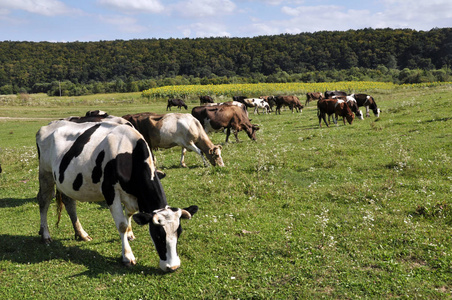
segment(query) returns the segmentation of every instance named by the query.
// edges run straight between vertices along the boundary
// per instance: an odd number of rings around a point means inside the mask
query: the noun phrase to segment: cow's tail
[[[61,192],[57,190],[55,195],[57,208],[57,219],[56,226],[58,227],[61,217],[61,215],[63,208],[64,205],[62,200],[62,196]]]

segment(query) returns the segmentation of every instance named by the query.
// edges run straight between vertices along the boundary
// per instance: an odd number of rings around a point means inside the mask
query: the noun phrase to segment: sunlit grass
[[[179,207],[197,204],[201,210],[190,220],[184,222],[178,249],[183,267],[173,274],[162,274],[158,269],[158,258],[146,228],[133,224],[136,239],[131,245],[139,263],[132,269],[121,265],[121,246],[111,215],[105,205],[82,203],[78,204],[79,217],[85,229],[95,240],[86,243],[74,240],[70,219],[65,213],[59,226],[55,227],[56,213],[53,204],[49,212],[49,225],[54,242],[48,247],[39,242],[39,209],[35,199],[38,187],[34,134],[47,120],[0,120],[0,162],[4,171],[0,175],[0,278],[2,299],[31,298],[106,298],[151,299],[197,298],[258,299],[363,298],[450,299],[452,287],[451,265],[452,187],[452,133],[450,129],[452,110],[452,90],[450,86],[413,88],[375,93],[376,102],[383,112],[379,118],[371,117],[348,125],[319,129],[315,105],[311,105],[300,114],[283,111],[281,115],[251,115],[252,123],[261,125],[254,143],[242,132],[238,133],[242,142],[224,144],[224,133],[210,134],[213,143],[222,143],[225,168],[203,167],[198,154],[186,153],[187,170],[179,167],[180,148],[156,151],[157,166],[168,175],[162,182],[170,204]],[[165,112],[166,104],[162,101],[148,103],[139,99],[127,104],[110,103],[106,94],[102,106],[89,102],[80,106],[52,104],[47,107],[49,119],[80,114],[90,109],[101,109],[117,115],[142,111]],[[45,116],[45,109],[35,112],[35,107],[17,105],[0,111],[0,116]]]

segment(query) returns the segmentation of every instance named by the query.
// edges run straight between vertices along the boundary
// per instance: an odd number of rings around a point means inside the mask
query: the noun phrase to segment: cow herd
[[[250,139],[255,140],[259,126],[252,124],[248,116],[247,107],[254,107],[254,113],[259,113],[260,108],[266,113],[273,111],[280,114],[282,106],[288,106],[291,111],[295,110],[301,112],[304,107],[296,96],[268,96],[257,98],[233,97],[233,101],[216,104],[210,96],[201,96],[200,105],[193,108],[191,113],[170,113],[166,114],[146,113],[130,114],[119,117],[111,116],[101,111],[88,111],[84,117],[70,117],[52,122],[40,128],[36,135],[39,160],[39,190],[37,198],[39,205],[41,222],[39,234],[45,243],[51,243],[51,238],[47,222],[47,213],[52,198],[56,196],[59,207],[64,204],[72,222],[76,237],[85,241],[92,239],[84,230],[77,216],[76,209],[76,201],[106,201],[118,230],[122,244],[122,260],[125,265],[129,266],[137,264],[128,240],[135,239],[131,225],[132,217],[138,225],[148,225],[150,235],[160,259],[159,267],[166,272],[179,269],[180,261],[177,252],[177,241],[182,231],[180,219],[190,219],[199,210],[196,205],[181,209],[169,206],[160,179],[166,175],[156,169],[156,159],[152,151],[158,148],[182,147],[180,165],[186,167],[184,159],[187,149],[200,155],[205,165],[209,162],[214,166],[224,167],[221,145],[214,145],[207,134],[213,131],[226,131],[226,143],[232,131],[238,142],[238,132],[245,131]],[[308,93],[305,105],[317,99],[319,126],[322,118],[326,124],[326,115],[333,115],[333,122],[338,123],[334,117],[341,116],[351,124],[355,115],[362,118],[358,106],[365,106],[368,117],[370,108],[377,117],[380,112],[375,103],[373,97],[363,94],[346,95],[336,91],[332,94]],[[180,99],[169,99],[167,110],[174,106],[187,109],[187,105]]]

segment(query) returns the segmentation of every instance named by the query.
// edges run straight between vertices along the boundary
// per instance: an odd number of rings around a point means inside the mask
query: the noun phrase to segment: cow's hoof
[[[77,240],[86,241],[90,241],[94,240],[88,235],[84,236],[79,235],[75,235],[75,239]]]
[[[45,245],[49,245],[52,241],[53,240],[49,237],[50,238],[42,238],[41,240]]]
[[[124,265],[129,268],[135,266],[136,264],[136,260],[134,259],[130,261],[123,261]]]

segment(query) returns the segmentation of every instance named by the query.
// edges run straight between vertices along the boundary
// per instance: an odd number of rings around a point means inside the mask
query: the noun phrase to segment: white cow
[[[186,167],[184,160],[185,154],[187,149],[195,152],[199,154],[203,160],[205,166],[207,164],[203,154],[204,154],[213,166],[217,165],[223,167],[224,165],[221,155],[222,146],[213,144],[205,131],[199,121],[190,114],[176,113],[170,113],[165,115],[150,113],[139,113],[132,115],[126,115],[122,117],[129,121],[144,137],[152,149],[163,148],[167,149],[177,146],[181,146],[182,150],[180,163],[182,167]]]
[[[141,134],[131,126],[112,122],[95,122],[87,120],[77,122],[66,120],[55,121],[41,128],[36,135],[39,158],[39,192],[37,197],[40,209],[41,224],[40,234],[44,243],[50,243],[51,239],[47,222],[47,212],[56,187],[72,221],[76,236],[88,242],[92,238],[84,231],[77,217],[75,200],[84,201],[106,201],[114,220],[122,242],[122,252],[123,262],[128,266],[137,264],[128,240],[134,238],[131,226],[131,217],[140,225],[148,224],[151,237],[160,258],[159,267],[165,271],[174,271],[181,266],[176,247],[178,237],[181,231],[180,218],[190,218],[198,210],[197,205],[182,209],[169,207],[149,148]]]
[[[255,98],[247,98],[243,100],[245,104],[250,107],[254,107],[254,114],[259,114],[258,108],[262,108],[264,113],[268,113],[270,109],[269,103],[264,100],[265,99]]]

